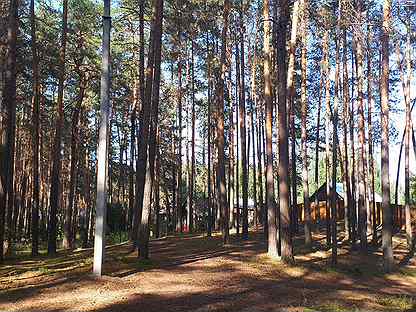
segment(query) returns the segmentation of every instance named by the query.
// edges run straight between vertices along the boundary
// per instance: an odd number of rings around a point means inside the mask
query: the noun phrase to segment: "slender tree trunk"
[[[307,137],[308,100],[307,95],[307,64],[308,24],[308,0],[302,0],[302,40],[301,63],[301,138],[302,160],[303,164],[302,173],[303,186],[304,212],[304,223],[305,241],[305,245],[309,247],[312,243],[311,224],[311,217],[309,195],[308,166]]]
[[[178,138],[177,147],[178,151],[177,160],[177,171],[176,192],[177,214],[177,222],[176,227],[181,233],[183,230],[183,219],[182,196],[181,192],[182,186],[182,61],[178,58],[178,99],[177,108],[178,130]]]
[[[32,55],[32,71],[33,79],[32,90],[33,94],[32,101],[32,112],[33,134],[33,189],[33,197],[31,223],[32,247],[32,256],[37,256],[39,247],[39,196],[40,190],[39,186],[40,166],[39,154],[40,138],[40,85],[39,76],[37,44],[36,29],[36,21],[34,0],[30,0],[30,8]]]
[[[286,70],[279,70],[278,81],[278,116],[279,124],[278,128],[279,134],[279,187],[280,213],[281,247],[281,257],[284,262],[294,263],[292,240],[290,229],[290,217],[289,194],[289,166],[288,143],[287,110],[286,85],[287,83]],[[277,55],[278,68],[282,69],[286,68],[286,36],[289,12],[287,0],[279,0],[280,7],[280,11],[278,37],[278,42],[277,44],[279,48]]]
[[[211,161],[212,147],[211,143],[212,137],[211,112],[211,65],[210,53],[209,49],[208,34],[207,37],[207,64],[208,68],[207,70],[208,78],[207,76],[208,84],[208,112],[207,116],[208,138],[208,160],[207,183],[207,191],[208,195],[207,212],[207,236],[211,238],[212,230],[212,200],[211,177],[212,174],[211,169]]]
[[[336,189],[337,167],[337,156],[338,150],[337,148],[338,144],[337,140],[338,128],[338,116],[339,94],[339,46],[338,41],[339,35],[340,13],[338,11],[338,19],[336,29],[336,36],[335,40],[336,50],[335,63],[336,61],[335,75],[334,102],[333,115],[332,122],[333,120],[332,149],[332,176],[331,183],[332,181],[331,192],[331,227],[332,249],[331,265],[334,266],[337,264],[337,246],[338,242],[337,237],[337,193]],[[341,5],[338,10],[341,11]]]
[[[406,52],[407,80],[406,81],[406,96],[407,100],[405,101],[406,107],[406,127],[405,150],[405,224],[407,244],[409,250],[412,251],[414,247],[413,236],[411,215],[410,200],[410,147],[411,125],[410,98],[411,89],[411,77],[412,73],[411,60],[411,48],[410,35],[411,31],[410,20],[410,12],[408,12],[407,21],[407,29]]]
[[[257,198],[257,187],[256,164],[256,135],[255,137],[256,120],[254,116],[255,112],[255,108],[257,105],[257,99],[255,79],[256,79],[256,62],[257,64],[256,55],[256,47],[254,47],[254,54],[252,60],[252,73],[251,77],[252,91],[252,100],[250,104],[251,118],[251,125],[252,147],[253,171],[252,178],[253,176],[253,190],[254,212],[254,223],[256,227],[258,226],[259,216],[259,212]]]
[[[368,81],[367,88],[368,106],[367,110],[368,134],[369,171],[370,177],[370,189],[371,197],[370,205],[371,203],[372,225],[372,241],[373,245],[377,245],[377,222],[376,213],[375,190],[375,182],[374,163],[374,159],[373,152],[374,154],[373,139],[373,133],[372,116],[374,109],[373,86],[372,63],[371,43],[372,41],[371,33],[372,29],[368,25],[367,50],[367,73]]]
[[[235,165],[234,144],[234,106],[232,92],[232,80],[231,76],[232,72],[230,69],[229,74],[229,78],[227,82],[228,95],[229,105],[229,156],[228,179],[228,188],[229,200],[230,222],[230,227],[233,228],[235,223],[234,216],[234,199],[235,195],[234,188]],[[228,62],[231,67],[231,45],[229,45],[227,50],[227,54]]]
[[[349,136],[351,151],[351,195],[352,193],[351,199],[352,199],[350,207],[351,209],[351,220],[350,222],[352,243],[353,247],[356,243],[357,237],[357,202],[356,197],[357,193],[356,184],[356,162],[355,151],[354,128],[355,102],[354,95],[354,50],[352,47],[351,52],[352,57],[351,61],[352,83],[351,99],[351,104],[349,120],[349,128],[350,138]]]
[[[235,89],[236,97],[236,151],[236,178],[235,176],[236,184],[236,232],[238,237],[240,233],[240,160],[238,150],[241,145],[240,140],[241,133],[238,132],[239,127],[238,127],[241,122],[240,113],[241,92],[240,91],[241,86],[240,83],[240,57],[239,46],[236,42],[235,49],[236,71],[236,85]]]
[[[225,156],[224,158],[225,151],[224,120],[224,82],[227,69],[226,57],[227,45],[227,38],[230,4],[228,0],[224,0],[223,11],[223,22],[221,56],[221,65],[218,82],[217,95],[218,104],[217,113],[217,142],[218,164],[218,184],[219,206],[222,216],[221,224],[222,228],[223,244],[229,244],[229,215],[227,202],[225,174]]]
[[[343,44],[343,89],[343,118],[342,122],[343,126],[343,131],[344,159],[344,170],[346,189],[346,197],[344,200],[344,209],[345,213],[344,217],[345,229],[347,239],[350,240],[351,238],[351,231],[350,222],[352,210],[351,207],[352,200],[350,179],[349,177],[348,144],[347,140],[348,140],[347,124],[349,117],[349,104],[350,100],[349,95],[349,89],[348,85],[349,83],[347,61],[347,47],[346,34],[346,30],[344,27],[342,36]]]
[[[390,203],[390,192],[389,169],[389,35],[391,28],[391,0],[384,0],[382,34],[382,62],[381,85],[380,89],[381,97],[381,119],[382,131],[381,154],[382,196],[383,225],[382,232],[383,265],[386,272],[390,272],[393,268],[394,262],[392,244],[392,228],[391,217],[392,213]]]
[[[73,224],[72,225],[74,200],[76,195],[77,179],[77,168],[79,167],[78,160],[79,133],[80,123],[80,115],[82,112],[82,104],[84,96],[85,87],[83,74],[81,72],[80,77],[80,88],[77,103],[73,110],[72,119],[71,153],[70,172],[69,192],[68,203],[65,216],[64,231],[63,247],[66,249],[74,249],[74,241],[72,240],[73,234],[72,230]]]
[[[155,211],[155,237],[158,238],[161,236],[161,232],[160,228],[161,224],[160,219],[161,218],[160,213],[160,163],[160,141],[159,128],[157,131],[156,153],[155,166],[155,183],[154,187],[155,197],[154,203]]]
[[[59,74],[58,91],[57,114],[55,134],[52,152],[51,190],[50,193],[50,211],[48,225],[48,254],[53,256],[56,252],[57,246],[57,216],[60,194],[61,182],[60,184],[61,161],[61,149],[62,133],[64,118],[63,102],[64,98],[65,65],[65,59],[67,35],[68,0],[63,0],[63,8],[62,31],[61,44],[59,56]]]
[[[299,4],[300,0],[295,0],[292,12],[292,21],[291,36],[289,46],[288,77],[287,75],[287,93],[288,101],[287,106],[289,117],[289,124],[291,143],[291,160],[290,164],[291,172],[291,193],[292,197],[290,213],[291,213],[291,229],[292,233],[296,232],[297,223],[296,220],[297,192],[296,177],[297,177],[296,168],[296,146],[295,123],[295,116],[294,99],[295,95],[294,76],[296,46],[297,32],[299,16]]]
[[[360,239],[360,248],[362,252],[367,252],[367,215],[365,195],[366,194],[365,185],[365,133],[363,95],[363,55],[361,39],[362,33],[363,33],[361,28],[358,35],[356,39],[357,55],[357,64],[358,96],[358,111],[359,119],[358,123],[359,137],[359,149],[358,172],[359,191],[358,206],[358,227]],[[361,21],[361,4],[358,0],[358,7],[359,21]],[[361,25],[357,26],[361,27]]]
[[[195,91],[194,82],[195,78],[194,67],[194,43],[192,40],[191,47],[191,87],[192,99],[191,97],[192,105],[191,113],[192,125],[192,132],[191,155],[191,172],[190,177],[189,200],[188,198],[189,204],[189,231],[193,233],[194,227],[194,217],[193,206],[194,188],[195,166],[195,123],[196,119],[195,112]]]
[[[317,112],[316,133],[315,156],[314,178],[316,190],[315,191],[319,189],[320,185],[319,184],[319,151],[320,135],[321,117],[322,97],[324,78],[324,73],[323,69],[325,62],[323,57],[321,61],[320,72],[320,76],[319,95]],[[320,213],[319,200],[316,195],[315,200],[316,218],[319,228],[319,223],[321,218]],[[324,40],[323,48],[326,44]],[[324,39],[328,37],[324,37]]]
[[[325,164],[326,186],[326,202],[325,206],[326,210],[325,216],[326,230],[326,235],[327,245],[331,247],[331,234],[330,211],[330,201],[331,195],[330,184],[331,186],[329,173],[330,167],[330,122],[331,118],[330,105],[330,66],[329,59],[328,36],[329,38],[328,29],[325,32],[324,44],[323,48],[324,52],[324,70],[326,78],[325,91],[325,155]]]
[[[265,83],[264,88],[264,92],[266,116],[265,122],[266,132],[266,153],[267,157],[266,166],[266,194],[268,238],[268,255],[273,258],[278,257],[278,230],[276,222],[276,206],[274,198],[273,160],[272,143],[272,125],[273,111],[272,90],[271,72],[270,74],[271,66],[270,28],[269,0],[263,0],[264,40],[264,79]]]
[[[240,155],[241,153],[242,175],[242,192],[243,198],[242,221],[242,236],[243,240],[248,239],[248,164],[249,162],[247,158],[248,155],[247,150],[246,137],[247,139],[246,130],[246,112],[245,89],[245,54],[244,35],[245,29],[243,18],[243,8],[241,4],[240,11],[240,43],[241,47],[240,52],[241,61],[240,62],[241,66],[240,75],[240,103],[239,101],[240,109],[239,113],[240,115],[240,128],[241,148]]]
[[[134,190],[134,174],[135,176],[134,167],[135,152],[136,136],[136,119],[139,99],[138,98],[138,82],[135,78],[133,89],[133,100],[131,113],[130,120],[130,146],[129,185],[129,202],[128,222],[129,232],[130,238],[129,236],[130,241],[134,242],[133,229],[134,209],[134,201],[135,197]]]
[[[134,202],[133,209],[131,237],[133,241],[133,246],[137,248],[137,240],[139,223],[141,219],[141,207],[143,199],[144,179],[144,171],[145,161],[143,165],[143,150],[141,155],[139,149],[141,142],[140,138],[143,133],[142,126],[144,126],[145,118],[148,113],[148,108],[145,109],[144,105],[145,97],[145,85],[144,40],[144,18],[145,0],[139,0],[139,38],[140,42],[139,49],[139,83],[140,105],[141,105],[140,110],[136,110],[134,118],[135,118],[139,112],[139,135],[137,141],[136,174],[136,180]],[[134,134],[136,137],[136,130]]]

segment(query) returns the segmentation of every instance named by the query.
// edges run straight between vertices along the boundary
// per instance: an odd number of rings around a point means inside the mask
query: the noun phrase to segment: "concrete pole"
[[[97,181],[96,217],[95,228],[94,253],[93,272],[95,276],[102,276],[102,266],[104,261],[106,216],[107,204],[107,168],[109,120],[110,110],[110,68],[109,64],[110,48],[110,31],[111,27],[110,4],[110,0],[104,0],[103,30],[102,53],[101,96],[100,120],[99,137],[97,156],[98,160]]]

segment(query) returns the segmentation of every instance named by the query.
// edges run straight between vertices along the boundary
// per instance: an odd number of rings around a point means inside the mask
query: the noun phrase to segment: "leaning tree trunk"
[[[291,36],[289,46],[289,57],[288,66],[287,87],[288,91],[287,98],[288,102],[287,105],[290,123],[289,124],[291,143],[291,191],[292,199],[290,212],[291,214],[291,231],[295,232],[297,227],[296,212],[297,201],[296,168],[296,146],[295,123],[295,114],[294,99],[295,95],[294,76],[296,46],[297,32],[299,16],[299,0],[295,0],[293,6]]]
[[[61,185],[60,181],[61,165],[61,146],[64,117],[63,103],[65,74],[65,59],[67,35],[68,0],[63,0],[63,14],[62,31],[61,44],[59,56],[59,73],[58,92],[57,115],[54,140],[52,150],[52,164],[51,179],[50,202],[50,208],[48,226],[48,254],[52,255],[56,253],[57,244],[57,216],[60,194],[60,189]]]

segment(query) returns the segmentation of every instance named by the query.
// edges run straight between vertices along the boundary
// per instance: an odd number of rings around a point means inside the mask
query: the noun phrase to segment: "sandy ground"
[[[393,274],[383,275],[381,268],[381,252],[375,248],[367,255],[361,255],[340,242],[339,263],[335,269],[329,266],[329,252],[319,243],[324,241],[323,237],[315,236],[315,245],[312,251],[303,250],[300,237],[295,244],[296,265],[290,267],[266,256],[266,246],[260,233],[251,233],[250,240],[243,242],[233,237],[230,246],[223,247],[219,236],[209,238],[199,235],[163,238],[151,241],[151,260],[139,262],[129,244],[114,245],[107,249],[107,259],[105,265],[106,276],[99,280],[91,275],[92,263],[92,250],[77,250],[71,253],[60,252],[56,258],[40,257],[36,259],[24,258],[6,263],[0,267],[0,311],[120,311],[124,312],[133,311],[159,312],[164,311],[386,311],[416,311],[416,259],[407,256],[402,238],[394,239],[397,270]]]

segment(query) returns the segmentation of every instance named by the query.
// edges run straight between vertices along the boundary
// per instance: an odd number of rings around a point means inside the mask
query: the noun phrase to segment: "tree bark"
[[[266,116],[265,122],[266,132],[266,155],[267,159],[266,164],[266,187],[267,189],[266,194],[268,238],[268,255],[273,258],[279,257],[278,246],[278,230],[276,222],[276,207],[274,197],[273,161],[272,140],[272,127],[273,109],[271,72],[270,74],[271,66],[270,30],[269,0],[263,0],[264,39],[264,92]]]
[[[224,156],[225,152],[224,119],[224,82],[227,69],[226,57],[227,45],[227,38],[230,4],[229,0],[224,0],[223,11],[223,26],[221,38],[222,38],[220,71],[219,73],[217,91],[217,98],[218,102],[217,107],[217,142],[218,164],[218,183],[219,207],[222,217],[221,221],[223,244],[229,244],[229,215],[227,202],[225,174],[225,158]]]
[[[289,194],[289,166],[288,143],[287,110],[286,85],[287,83],[286,70],[281,70],[286,68],[286,36],[289,12],[287,0],[279,0],[280,8],[280,12],[278,30],[278,43],[277,64],[279,69],[278,80],[278,116],[279,124],[278,128],[279,144],[279,187],[280,213],[281,247],[281,257],[284,262],[290,263],[294,263],[292,240],[290,229],[290,217]]]
[[[374,163],[374,159],[373,152],[374,154],[373,139],[373,131],[372,116],[374,109],[373,86],[371,47],[372,40],[371,33],[371,29],[368,25],[367,50],[367,69],[368,73],[367,75],[368,79],[367,88],[368,106],[367,110],[368,133],[368,148],[369,158],[368,160],[369,164],[370,186],[371,209],[372,219],[372,244],[375,245],[377,244],[377,222],[376,213],[375,190],[375,182]]]
[[[359,138],[359,149],[358,172],[359,191],[358,206],[358,228],[360,239],[360,248],[362,252],[367,252],[367,213],[365,195],[366,195],[365,184],[365,134],[363,94],[363,53],[361,39],[362,41],[363,32],[360,24],[359,26],[360,28],[356,37],[357,61],[358,99],[358,112],[359,118],[358,122]],[[358,10],[359,18],[358,16],[359,23],[361,22],[361,2],[358,1]]]
[[[302,14],[302,40],[301,63],[301,138],[302,160],[303,164],[302,171],[303,193],[304,205],[304,221],[305,243],[306,247],[310,247],[312,243],[311,224],[311,217],[309,195],[308,166],[307,139],[307,127],[308,109],[307,86],[307,64],[308,24],[308,0],[301,0]]]
[[[335,39],[336,53],[335,58],[336,66],[335,71],[334,104],[332,120],[333,124],[332,143],[332,176],[331,183],[332,181],[331,192],[331,232],[332,248],[331,265],[334,266],[337,264],[337,246],[338,242],[337,237],[337,193],[336,189],[337,167],[337,156],[338,150],[337,148],[338,144],[337,140],[338,130],[338,116],[339,94],[339,46],[338,41],[339,35],[340,13],[338,11],[338,18],[336,28]],[[341,11],[341,5],[338,10]]]
[[[191,171],[189,185],[189,199],[188,197],[189,205],[189,231],[192,232],[194,231],[194,211],[193,207],[194,193],[194,188],[195,166],[195,124],[196,120],[195,111],[195,88],[194,84],[195,79],[194,66],[194,43],[192,40],[191,45],[191,94],[192,107],[191,111],[192,127],[191,159]]]
[[[381,48],[382,56],[382,65],[380,93],[381,93],[381,119],[382,131],[381,154],[382,195],[383,226],[382,231],[383,264],[385,272],[391,272],[393,268],[394,262],[392,244],[392,230],[390,198],[389,162],[389,36],[391,25],[391,0],[384,0],[383,13],[382,38],[382,44]]]
[[[31,223],[32,245],[32,256],[37,256],[39,247],[39,199],[40,189],[39,185],[40,167],[39,155],[40,137],[40,85],[39,76],[37,43],[36,30],[36,21],[34,0],[30,0],[30,8],[32,55],[32,73],[33,77],[32,90],[33,93],[32,102],[33,144],[33,177],[32,181],[33,185],[33,195]]]
[[[410,16],[410,12],[408,12],[407,21],[407,29],[406,52],[407,80],[406,81],[406,94],[407,92],[405,103],[406,107],[405,111],[406,115],[406,127],[405,150],[405,228],[406,232],[407,246],[410,251],[413,251],[414,247],[411,215],[410,200],[410,148],[411,126],[410,97],[411,89],[411,76],[412,72],[411,59],[411,44],[410,39],[411,33]]]
[[[143,198],[141,194],[143,193],[144,186],[143,185],[144,174],[143,163],[139,150],[140,143],[139,138],[141,138],[140,131],[144,125],[145,112],[147,114],[149,113],[144,111],[145,91],[144,46],[144,12],[145,0],[140,0],[139,5],[139,38],[140,42],[139,51],[139,85],[140,105],[141,105],[140,109],[136,109],[134,119],[139,112],[139,135],[137,141],[136,174],[136,180],[134,202],[132,216],[132,225],[131,238],[133,241],[133,246],[137,248],[137,240],[139,223],[141,218],[141,205]],[[136,136],[136,130],[134,129],[134,136]]]
[[[295,114],[294,99],[295,95],[294,78],[295,57],[296,51],[297,32],[299,16],[299,4],[300,0],[295,0],[292,11],[292,21],[291,36],[289,46],[288,77],[287,75],[287,93],[288,101],[287,106],[289,117],[289,124],[291,143],[291,156],[290,160],[291,176],[290,183],[291,181],[291,193],[292,197],[290,213],[291,213],[291,229],[292,233],[297,231],[296,209],[297,203],[297,190],[296,179],[297,175],[296,168],[296,146],[295,123]]]
[[[350,117],[349,110],[349,104],[350,100],[349,95],[349,83],[347,61],[347,45],[346,28],[344,28],[342,37],[343,45],[343,55],[342,59],[343,65],[343,106],[343,118],[342,122],[343,128],[344,161],[344,171],[346,190],[346,197],[344,200],[344,220],[346,236],[349,241],[351,238],[351,230],[350,221],[352,212],[351,203],[352,203],[351,188],[349,172],[348,142],[348,132],[347,127],[348,121]]]
[[[158,115],[159,99],[161,63],[161,43],[163,15],[163,0],[156,0],[154,3],[154,13],[151,37],[151,41],[149,45],[148,68],[148,74],[146,78],[145,103],[151,110],[150,115],[150,125],[148,145],[145,147],[148,154],[146,170],[146,177],[143,198],[143,207],[140,225],[139,224],[138,255],[140,259],[149,259],[149,245],[151,208],[152,197],[155,168],[154,169],[157,141]]]
[[[58,90],[57,113],[54,141],[52,151],[51,189],[50,194],[50,209],[48,225],[48,254],[52,255],[56,254],[57,242],[57,216],[60,194],[61,180],[60,182],[61,164],[61,149],[62,133],[64,118],[63,104],[65,75],[65,56],[66,52],[67,30],[68,0],[63,0],[62,34],[61,39],[61,45],[59,55],[59,75]]]
[[[241,148],[240,152],[241,156],[242,174],[242,194],[243,198],[242,221],[242,239],[244,240],[248,239],[248,164],[249,162],[247,158],[248,154],[247,152],[246,131],[246,117],[245,84],[245,51],[244,38],[245,28],[243,18],[243,8],[241,3],[240,12],[240,43],[241,47],[240,52],[240,62],[241,66],[240,75],[240,100],[239,104],[240,112],[239,110],[240,118],[240,132]]]

